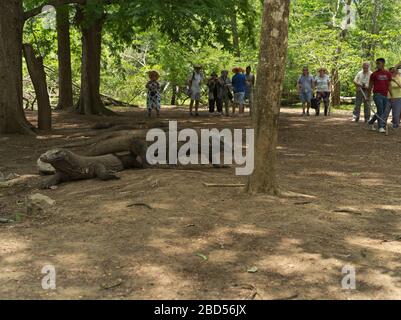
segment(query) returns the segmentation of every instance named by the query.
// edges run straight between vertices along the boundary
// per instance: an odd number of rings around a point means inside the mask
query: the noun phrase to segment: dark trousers
[[[325,116],[328,116],[330,100],[330,92],[317,92],[316,98],[318,103],[318,105],[316,111],[316,112],[317,117],[320,113],[320,108],[321,102],[323,99],[324,105],[324,112]]]
[[[217,111],[220,113],[222,113],[223,109],[223,103],[222,99],[209,99],[209,111],[210,113],[214,113],[217,106]]]

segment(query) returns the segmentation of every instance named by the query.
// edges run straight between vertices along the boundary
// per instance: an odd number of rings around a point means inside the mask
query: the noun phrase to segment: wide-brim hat
[[[194,66],[194,69],[202,69],[202,65],[198,64],[194,64],[193,68]]]
[[[152,70],[148,72],[148,76],[150,77],[155,76],[157,80],[158,79],[160,78],[160,75],[156,70]]]
[[[322,71],[327,72],[327,69],[324,67],[320,67],[318,70],[318,72]]]

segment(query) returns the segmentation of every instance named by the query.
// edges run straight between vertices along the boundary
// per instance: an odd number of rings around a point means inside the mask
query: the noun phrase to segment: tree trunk
[[[265,193],[277,195],[279,193],[276,175],[276,151],[278,140],[278,125],[280,110],[280,104],[286,61],[288,41],[288,32],[290,0],[265,0],[261,34],[259,61],[257,76],[255,110],[253,118],[255,129],[255,169],[248,182],[247,189],[249,193]]]
[[[337,52],[334,58],[334,67],[331,73],[331,81],[333,88],[333,93],[331,98],[331,102],[332,106],[340,106],[341,102],[341,86],[339,76],[339,69],[338,65],[340,56],[341,48],[342,47],[337,47]]]
[[[174,105],[176,105],[177,101],[176,102],[177,98],[177,92],[178,94],[177,90],[178,92],[177,88],[178,89],[177,85],[173,84],[172,87],[172,92],[173,90],[172,94],[171,103],[172,107]]]
[[[90,115],[90,114],[101,115],[111,115],[115,113],[105,107],[101,99],[100,92],[100,73],[101,51],[102,30],[103,24],[103,17],[90,19],[85,19],[83,10],[79,8],[78,11],[79,20],[81,21],[82,39],[82,50],[81,73],[81,89],[80,98],[78,104],[78,109],[80,113]]]
[[[23,101],[22,78],[22,44],[23,16],[22,1],[18,0],[8,0],[6,1],[0,1],[0,42],[1,46],[0,55],[0,134],[16,133],[33,134],[33,127],[27,120],[24,113]]]
[[[241,56],[240,43],[238,29],[238,27],[237,12],[235,8],[231,16],[231,26],[232,30],[233,42],[234,53],[237,58],[240,58]]]
[[[57,109],[64,110],[73,107],[73,92],[72,81],[71,62],[70,39],[69,5],[65,5],[57,8],[57,13],[56,17],[57,23],[58,52],[58,61],[59,83],[59,99]]]
[[[340,34],[340,46],[336,49],[336,53],[334,57],[334,67],[332,71],[332,78],[333,92],[331,102],[333,106],[339,106],[341,103],[341,86],[339,74],[339,63],[342,51],[342,44],[346,39],[351,22],[351,8],[352,0],[346,0],[346,18],[344,27]]]
[[[374,35],[379,35],[380,33],[380,29],[378,21],[378,17],[380,16],[381,10],[381,4],[379,0],[374,0],[374,5],[372,17],[372,27],[371,34]],[[367,57],[372,62],[374,62],[376,53],[377,40],[374,39],[368,44]]]
[[[23,50],[29,73],[34,87],[37,100],[38,108],[38,126],[39,130],[47,131],[51,130],[52,124],[51,108],[47,85],[46,78],[46,74],[44,70],[43,59],[44,58],[35,56],[34,48],[29,44],[23,44]]]

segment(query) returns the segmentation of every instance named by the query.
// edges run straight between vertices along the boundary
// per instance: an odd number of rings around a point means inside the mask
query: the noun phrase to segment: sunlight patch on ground
[[[379,251],[384,251],[389,253],[393,253],[399,255],[401,254],[401,247],[399,242],[397,241],[392,241],[384,242],[383,240],[364,237],[352,236],[354,237],[349,237],[345,239],[348,243],[355,246],[367,248]]]

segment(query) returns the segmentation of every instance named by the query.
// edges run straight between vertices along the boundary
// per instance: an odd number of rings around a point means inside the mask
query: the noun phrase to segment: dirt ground
[[[209,168],[128,170],[119,174],[121,180],[106,182],[91,180],[64,184],[53,190],[43,191],[35,188],[35,183],[0,190],[0,218],[14,218],[18,213],[23,217],[21,222],[0,224],[0,299],[401,299],[401,133],[390,132],[388,137],[368,130],[363,124],[351,123],[349,112],[337,111],[329,118],[319,117],[301,118],[299,110],[283,108],[280,126],[279,169],[280,184],[285,193],[281,198],[266,196],[249,196],[240,188],[208,188],[202,183],[245,183],[247,178],[235,176],[233,168],[221,169]],[[65,113],[55,113],[54,118],[55,129],[51,134],[34,137],[18,136],[0,136],[0,171],[6,174],[37,175],[35,163],[38,156],[49,148],[74,141],[91,132],[90,126],[101,120],[97,117],[83,117]],[[248,125],[249,118],[226,118],[208,117],[205,111],[199,118],[188,118],[187,112],[177,109],[164,109],[161,120],[177,119],[182,126],[243,128]],[[44,215],[24,216],[25,196],[39,192],[57,201],[55,207]],[[125,112],[125,117],[112,117],[112,121],[146,126],[149,121],[141,109]],[[41,268],[46,265],[55,265],[57,290],[43,291]],[[356,290],[344,290],[341,285],[343,267],[348,265],[356,268]],[[32,113],[28,115],[33,120],[36,115]],[[33,181],[44,179],[36,176]]]

